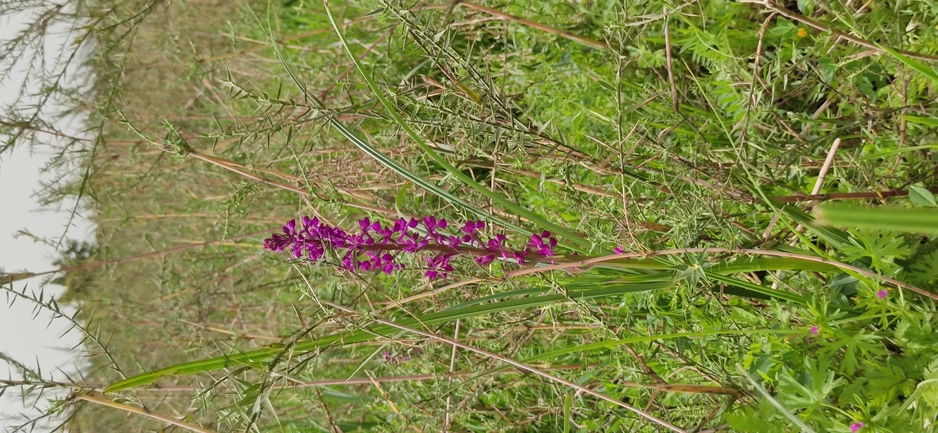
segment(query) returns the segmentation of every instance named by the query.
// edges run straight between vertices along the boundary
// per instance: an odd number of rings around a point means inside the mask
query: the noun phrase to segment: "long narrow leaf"
[[[784,300],[801,304],[807,304],[807,299],[801,296],[790,293],[783,290],[774,290],[770,288],[751,283],[732,277],[713,272],[706,272],[707,278],[718,281],[752,292]]]
[[[247,366],[258,369],[262,362],[281,354],[286,350],[301,353],[334,345],[352,344],[367,341],[377,337],[396,334],[399,330],[387,325],[373,325],[364,329],[331,335],[313,340],[300,342],[288,347],[280,344],[261,349],[179,364],[131,377],[113,384],[107,388],[104,392],[115,392],[133,388],[152,383],[163,377],[171,375],[187,375],[217,370],[233,366]],[[570,290],[566,296],[558,294],[524,298],[448,310],[415,318],[410,316],[397,322],[403,326],[419,327],[450,322],[460,319],[490,314],[503,311],[524,309],[563,301],[570,298],[583,300],[620,295],[634,291],[663,289],[671,286],[671,282],[652,283],[627,285],[590,290]]]
[[[708,271],[724,275],[764,271],[790,270],[795,271],[832,272],[840,272],[839,268],[829,264],[816,262],[795,258],[744,257],[730,261],[722,261],[709,268]]]

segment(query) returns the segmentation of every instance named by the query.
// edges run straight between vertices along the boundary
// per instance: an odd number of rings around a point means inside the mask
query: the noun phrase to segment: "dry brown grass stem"
[[[170,424],[183,429],[198,433],[214,433],[213,431],[201,427],[172,417],[151,412],[146,409],[115,402],[111,400],[84,394],[78,394],[73,398],[98,405],[124,411]]]

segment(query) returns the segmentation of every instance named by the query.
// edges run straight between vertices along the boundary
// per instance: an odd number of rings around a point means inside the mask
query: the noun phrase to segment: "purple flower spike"
[[[545,257],[549,257],[553,255],[553,251],[552,249],[557,243],[555,239],[549,237],[549,232],[545,232],[541,235],[532,235],[528,244],[534,249],[534,252]],[[548,243],[544,241],[548,239]]]
[[[558,242],[548,230],[531,236],[527,246],[520,251],[507,247],[507,237],[501,233],[489,238],[484,236],[485,223],[481,221],[468,221],[459,228],[459,234],[441,233],[449,227],[447,220],[430,215],[424,218],[400,218],[387,225],[365,218],[358,220],[360,232],[354,234],[323,223],[317,218],[302,217],[302,228],[298,228],[296,220],[290,220],[282,227],[282,233],[276,233],[264,241],[264,248],[276,252],[288,251],[297,259],[303,258],[311,262],[319,262],[328,257],[339,257],[338,267],[350,271],[382,272],[389,275],[406,266],[398,261],[403,257],[430,250],[434,253],[427,258],[426,277],[431,279],[444,278],[454,269],[450,262],[456,256],[471,256],[479,266],[486,266],[498,259],[515,261],[520,265],[532,261],[550,261]],[[414,229],[423,224],[426,234],[419,233]]]

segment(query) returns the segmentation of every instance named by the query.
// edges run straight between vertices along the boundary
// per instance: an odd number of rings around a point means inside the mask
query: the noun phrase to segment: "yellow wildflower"
[[[799,28],[797,32],[797,37],[802,38],[804,38],[808,36],[808,33],[806,29],[804,28]]]

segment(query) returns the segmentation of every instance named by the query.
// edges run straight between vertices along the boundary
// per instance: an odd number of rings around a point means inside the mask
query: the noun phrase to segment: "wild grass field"
[[[359,1],[98,0],[49,9],[48,16],[78,18],[76,46],[89,48],[96,83],[90,93],[72,95],[91,116],[92,140],[72,140],[60,158],[82,163],[78,175],[48,189],[49,198],[79,194],[94,212],[98,245],[63,251],[65,302],[78,302],[90,369],[71,383],[52,383],[26,370],[26,382],[0,382],[1,390],[69,389],[72,393],[54,407],[62,429],[73,432],[132,431],[258,432],[451,431],[901,432],[938,430],[938,337],[935,333],[938,292],[938,104],[938,4],[926,0],[757,2],[636,0],[428,2]],[[10,145],[24,145],[48,126],[16,112],[3,124]],[[383,244],[342,244],[364,231]],[[377,236],[401,218],[417,226]],[[285,252],[264,249],[266,238],[281,239]],[[275,237],[294,218],[301,230]],[[314,218],[329,229],[311,229],[302,217]],[[38,425],[24,419],[21,432]]]

